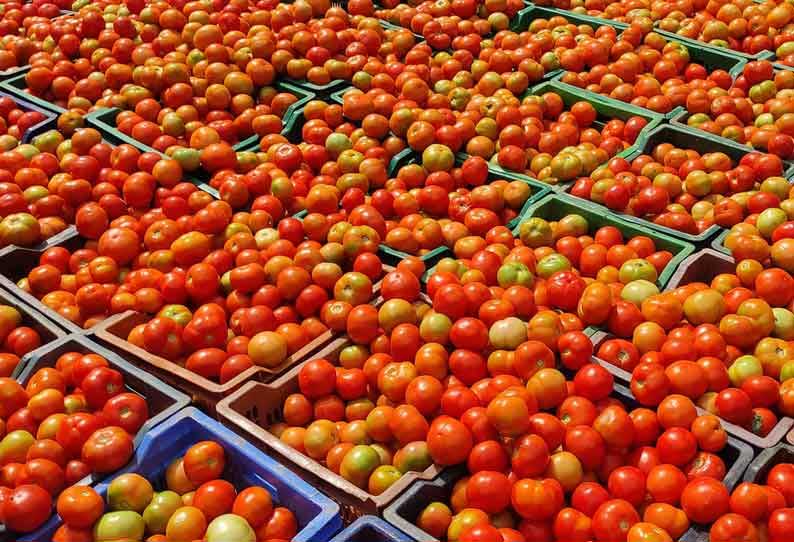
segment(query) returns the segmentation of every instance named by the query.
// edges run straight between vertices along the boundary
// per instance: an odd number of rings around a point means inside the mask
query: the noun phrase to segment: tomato
[[[751,542],[759,540],[759,536],[755,526],[746,518],[738,514],[730,513],[719,518],[711,527],[709,534],[709,539],[716,542],[727,542],[735,540],[741,540]],[[773,534],[771,540],[776,540]]]
[[[714,522],[717,518],[729,511],[729,501],[730,497],[727,489],[721,482],[708,477],[700,477],[688,482],[681,495],[681,507],[692,521],[705,524]]]
[[[633,506],[624,500],[618,499],[613,499],[605,502],[599,506],[592,518],[592,524],[593,532],[597,540],[625,542],[629,531],[634,525],[640,522],[640,518]]]
[[[197,485],[219,478],[225,466],[225,457],[223,449],[220,445],[212,441],[202,441],[190,447],[185,454],[183,460],[184,472],[190,482]]]
[[[57,512],[66,525],[77,528],[90,528],[101,515],[104,511],[104,501],[92,488],[85,486],[73,486],[63,491],[58,497],[57,502]]]
[[[8,496],[3,504],[2,515],[5,525],[11,530],[24,533],[31,532],[40,527],[50,516],[52,505],[51,501],[52,497],[45,489],[33,484],[24,484],[15,488],[12,493]]]
[[[110,426],[95,431],[85,442],[82,448],[81,459],[95,471],[101,473],[113,472],[125,465],[132,455],[134,450],[132,437],[125,431],[119,427]]]
[[[466,501],[468,506],[480,509],[490,514],[498,514],[510,505],[510,491],[511,485],[506,476],[500,472],[486,471],[480,471],[472,476],[466,484]]]
[[[768,522],[769,541],[776,542],[786,540],[790,537],[794,529],[794,509],[790,508],[782,508],[771,513]]]
[[[511,499],[513,508],[521,517],[532,520],[545,520],[551,518],[562,509],[564,496],[562,488],[557,480],[547,479],[541,480],[522,479],[513,484]]]
[[[794,502],[794,492],[789,484],[794,476],[794,466],[786,463],[773,466],[767,475],[766,482],[768,486],[779,491],[783,495],[786,500],[787,506],[791,507]]]

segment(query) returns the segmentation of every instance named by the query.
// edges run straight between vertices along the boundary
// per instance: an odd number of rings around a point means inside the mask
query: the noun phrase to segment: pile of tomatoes
[[[546,0],[558,10],[527,6],[519,0],[394,1],[266,0],[195,1],[171,0],[38,1],[0,4],[0,80],[0,88],[58,110],[54,130],[29,136],[46,116],[0,96],[0,245],[9,256],[50,239],[34,252],[36,265],[15,269],[18,289],[87,332],[105,318],[129,319],[117,342],[188,370],[189,388],[208,380],[247,394],[233,382],[258,371],[285,395],[281,407],[258,418],[287,462],[299,454],[327,482],[384,503],[418,477],[446,470],[449,493],[408,519],[431,537],[454,542],[673,542],[692,528],[711,531],[713,541],[778,542],[794,538],[790,464],[771,465],[766,482],[735,485],[737,439],[771,439],[782,418],[794,416],[794,195],[787,178],[794,153],[794,71],[794,8],[782,1]],[[11,305],[0,309],[0,521],[12,532],[33,532],[50,517],[53,501],[63,521],[54,542],[106,542],[121,537],[154,542],[282,542],[297,537],[296,519],[267,489],[235,487],[223,478],[227,455],[215,441],[195,444],[156,481],[131,473],[115,477],[102,497],[92,486],[70,486],[92,473],[106,475],[125,465],[153,405],[127,389],[120,371],[98,354],[67,352],[22,383],[10,378],[23,357],[43,341]],[[735,265],[729,272],[664,289],[680,260],[695,248],[666,229],[704,245],[719,231]],[[731,70],[693,40],[761,57]]]
[[[145,398],[125,388],[124,376],[99,354],[68,352],[58,358],[54,367],[44,367],[35,372],[25,384],[6,377],[0,378],[3,401],[0,416],[3,428],[3,437],[0,444],[0,516],[8,529],[19,532],[33,532],[50,517],[52,502],[68,487],[92,473],[105,474],[123,467],[133,454],[133,438],[150,416]]]
[[[792,346],[794,315],[791,311],[793,278],[787,271],[777,268],[764,269],[756,260],[744,260],[737,264],[735,273],[715,274],[710,284],[693,282],[664,293],[636,299],[646,320],[634,328],[630,341],[622,339],[608,339],[599,346],[597,357],[631,373],[631,389],[641,404],[695,414],[695,404],[727,421],[740,426],[761,437],[766,436],[776,425],[780,416],[791,416],[794,412]]]
[[[121,533],[133,540],[167,541],[176,540],[204,540],[208,542],[264,540],[269,541],[291,540],[297,533],[297,522],[293,512],[282,506],[277,506],[270,491],[264,487],[254,486],[239,488],[222,478],[227,461],[223,447],[214,441],[201,441],[188,448],[184,455],[174,460],[165,470],[165,486],[156,492],[152,481],[136,473],[121,474],[110,481],[103,497],[93,487],[76,485],[64,490],[57,499],[56,509],[63,523],[54,534],[54,540],[75,540],[102,541],[115,539]],[[40,510],[49,512],[49,506],[42,505]]]
[[[771,61],[750,61],[743,69],[742,75],[737,78],[729,89],[709,85],[693,90],[686,98],[685,106],[687,110],[686,123],[690,126],[773,153],[784,159],[790,159],[794,154],[794,132],[789,125],[793,117],[789,103],[794,85],[794,73],[787,70],[775,70]]]
[[[724,227],[730,227],[742,221],[746,216],[761,213],[768,208],[778,208],[783,200],[787,199],[790,188],[789,182],[783,177],[785,164],[776,154],[753,152],[744,154],[737,162],[716,146],[704,146],[715,150],[701,154],[694,150],[680,148],[668,141],[681,137],[696,140],[697,134],[664,127],[652,136],[654,140],[666,141],[648,149],[650,154],[641,154],[630,160],[617,156],[588,177],[580,177],[571,188],[571,194],[604,205],[612,210],[647,219],[655,224],[690,234],[700,234],[715,224]],[[740,149],[724,147],[725,151],[735,154]]]
[[[0,377],[10,377],[19,364],[21,357],[39,347],[43,341],[37,330],[25,324],[32,324],[36,322],[23,321],[23,316],[16,307],[0,304],[0,338],[2,342],[0,349]]]

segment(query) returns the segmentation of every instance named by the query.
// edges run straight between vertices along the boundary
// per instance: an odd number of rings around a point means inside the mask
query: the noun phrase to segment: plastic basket
[[[770,51],[764,51],[754,54],[749,54],[731,49],[708,44],[707,42],[694,38],[689,38],[670,31],[667,31],[657,28],[653,31],[659,34],[670,40],[675,40],[680,42],[690,48],[699,48],[709,50],[725,52],[733,56],[749,61],[771,59],[774,57],[774,53]],[[658,27],[658,20],[654,25]]]
[[[377,517],[376,516],[363,516],[358,519],[332,539],[330,542],[411,542],[412,539],[383,520]]]
[[[794,418],[781,416],[774,427],[766,436],[762,437],[738,425],[732,423],[720,417],[721,424],[728,434],[759,449],[765,449],[780,443],[794,426]],[[595,357],[594,359],[621,382],[628,385],[632,377],[631,373],[620,368],[602,359]],[[591,337],[596,353],[603,342],[614,337],[607,332],[598,332]],[[711,413],[696,405],[698,416]]]
[[[139,448],[146,435],[159,424],[169,419],[189,404],[189,398],[161,381],[92,341],[83,335],[74,334],[61,337],[25,355],[11,376],[24,385],[41,368],[54,367],[59,357],[63,354],[69,352],[95,353],[104,357],[111,367],[119,371],[124,377],[125,388],[145,398],[149,411],[149,418],[134,437],[135,448]],[[13,540],[20,542],[40,542],[51,539],[51,535],[57,527],[57,517],[53,516],[40,530]],[[92,474],[80,481],[80,485],[93,485],[107,476]]]
[[[551,221],[555,221],[569,214],[578,214],[586,219],[591,231],[604,226],[616,226],[623,234],[627,238],[639,235],[651,238],[654,242],[657,250],[667,250],[673,254],[672,259],[658,277],[657,282],[661,288],[665,286],[682,260],[691,254],[695,249],[693,245],[687,242],[654,230],[642,224],[627,221],[596,204],[564,194],[552,194],[531,205],[525,214],[521,216],[517,226],[513,230],[514,235],[518,236],[520,229],[520,224],[532,217],[538,217]]]
[[[630,162],[642,154],[651,154],[654,148],[661,143],[669,143],[679,148],[695,150],[701,154],[712,152],[722,152],[728,156],[737,164],[745,155],[755,152],[750,148],[723,138],[716,138],[705,133],[682,125],[659,125],[645,135],[640,145],[630,153],[623,157]],[[698,234],[691,234],[656,224],[652,221],[622,213],[616,213],[627,221],[642,224],[671,236],[683,239],[696,244],[704,243],[723,229],[717,225],[712,225],[704,231]],[[794,174],[794,169],[788,166],[783,174],[788,178]],[[598,203],[586,200],[592,204],[602,206]]]
[[[626,120],[635,115],[646,120],[647,124],[641,131],[634,143],[617,155],[625,157],[641,146],[646,134],[666,120],[664,117],[657,113],[598,94],[587,91],[560,81],[555,80],[538,84],[530,88],[521,98],[531,95],[539,96],[550,91],[559,95],[567,109],[577,102],[585,101],[591,104],[597,113],[596,119],[592,126],[600,129],[610,120],[615,119]],[[565,192],[575,181],[568,181],[549,186],[556,192]],[[505,171],[500,167],[494,164],[494,168],[499,171]],[[495,162],[495,154],[491,161]]]
[[[17,281],[26,277],[30,270],[39,265],[40,256],[48,248],[54,246],[63,246],[71,250],[82,248],[83,240],[78,234],[74,225],[70,227],[36,247],[29,248],[25,247],[9,246],[0,251],[0,287],[9,292],[22,303],[39,312],[62,329],[69,333],[80,333],[84,331],[81,327],[62,316],[56,311],[45,305],[33,295],[23,290],[17,286]]]
[[[686,47],[690,58],[690,62],[700,64],[710,73],[716,70],[723,70],[729,73],[733,81],[741,74],[744,67],[749,59],[732,55],[730,51],[693,45],[678,38],[672,38],[666,35],[665,38],[670,42],[678,42]],[[668,120],[680,117],[687,110],[682,106],[677,106],[667,113],[660,113],[664,119]],[[608,97],[607,94],[593,92],[586,89],[581,89],[585,92],[594,96],[603,96]],[[562,70],[557,76],[559,80],[566,74],[565,70]],[[644,107],[636,106],[649,112],[654,112]]]
[[[416,540],[425,542],[438,540],[416,526],[416,519],[422,510],[429,504],[436,501],[448,501],[450,495],[456,481],[465,475],[465,469],[461,468],[447,469],[435,480],[418,482],[391,504],[384,512],[384,518],[389,522]],[[730,490],[737,484],[752,458],[752,450],[748,445],[729,436],[727,445],[719,454],[728,469],[723,482]],[[616,384],[611,397],[619,399],[628,409],[633,409],[639,406],[628,389],[620,384]]]
[[[731,252],[724,244],[726,238],[730,232],[730,230],[726,230],[721,233],[713,240],[711,244],[711,248],[716,251],[727,255],[731,255]]]
[[[794,460],[794,447],[782,444],[763,451],[753,460],[744,476],[744,481],[764,483],[768,470],[777,463],[790,461]],[[682,542],[709,542],[710,538],[708,530],[696,527],[688,531],[682,538]]]
[[[36,111],[44,115],[45,119],[38,123],[28,128],[22,136],[21,143],[29,143],[37,136],[47,131],[57,127],[57,114],[50,110],[39,106],[27,99],[23,99],[9,93],[0,91],[0,97],[7,97],[13,100],[18,108],[26,112],[32,111]]]
[[[713,278],[718,275],[724,273],[733,273],[735,270],[735,260],[730,256],[709,248],[697,251],[683,260],[669,281],[666,290],[671,290],[695,282],[702,282],[710,285]]]
[[[367,514],[377,515],[397,496],[403,494],[414,481],[421,479],[433,479],[440,471],[440,467],[433,465],[422,472],[408,472],[380,495],[373,495],[351,483],[314,460],[292,448],[266,429],[282,420],[282,408],[285,400],[290,394],[299,392],[298,376],[303,364],[295,367],[282,377],[270,384],[250,382],[218,403],[217,410],[223,422],[235,427],[248,439],[252,439],[276,454],[279,460],[302,476],[310,477],[313,483],[340,505],[343,520],[347,523]],[[315,355],[313,359],[325,359],[332,362],[336,361],[340,351],[351,343],[345,337],[334,341]]]
[[[342,526],[338,508],[332,501],[302,480],[285,469],[271,458],[195,408],[189,406],[146,434],[129,465],[114,474],[135,473],[142,475],[157,488],[164,488],[165,470],[171,462],[184,454],[190,446],[204,440],[213,440],[224,448],[227,465],[223,478],[235,485],[238,490],[248,486],[264,487],[271,493],[275,504],[286,507],[294,513],[300,530],[292,540],[296,542],[324,542],[336,533]],[[20,542],[49,540],[60,525],[60,518],[55,515],[33,538],[22,538]],[[107,494],[109,482],[104,482],[94,488],[104,498]]]
[[[24,69],[20,69],[18,73],[7,78],[0,85],[1,90],[19,99],[35,105],[41,109],[59,114],[66,112],[66,109],[44,99],[38,97],[30,93],[27,88],[26,78],[26,74],[31,67],[27,65]]]
[[[22,318],[20,326],[27,326],[33,328],[39,335],[42,345],[46,345],[65,336],[64,330],[59,327],[34,308],[19,300],[10,292],[0,288],[0,304],[12,306],[18,310]]]
[[[549,185],[522,175],[502,170],[498,171],[489,165],[487,184],[500,179],[523,182],[531,187],[532,193],[520,210],[517,217],[510,221],[506,226],[510,228],[514,227],[519,219],[532,204],[551,192]],[[389,165],[389,176],[394,177],[401,167],[412,164],[421,163],[421,155],[408,147],[393,157]],[[445,257],[453,255],[449,247],[443,246],[434,249],[420,257],[428,269],[432,267]],[[381,243],[379,250],[390,264],[395,265],[401,260],[412,255],[395,249]],[[455,159],[455,165],[459,166],[469,157],[463,153],[457,153]]]
[[[333,80],[326,84],[320,85],[309,82],[305,80],[299,80],[287,77],[282,77],[281,80],[291,85],[312,93],[315,94],[318,99],[328,98],[331,94],[345,87],[350,87],[350,81],[343,79],[339,79]]]
[[[146,398],[150,416],[135,438],[136,447],[144,435],[154,427],[172,416],[181,409],[189,404],[189,398],[185,395],[133,364],[101,346],[84,335],[72,335],[64,336],[25,355],[15,370],[12,376],[24,385],[35,372],[44,367],[54,367],[57,360],[62,354],[69,352],[96,353],[106,358],[110,365],[123,374],[126,388]]]
[[[332,339],[331,333],[323,334],[290,356],[279,366],[272,368],[254,366],[247,369],[227,382],[223,383],[204,377],[175,362],[153,354],[127,341],[128,334],[134,327],[149,320],[150,316],[133,310],[111,316],[95,325],[91,330],[94,337],[114,351],[136,361],[137,365],[141,366],[189,395],[192,402],[201,406],[214,414],[217,402],[249,380],[265,382],[285,372],[289,367],[306,359]]]

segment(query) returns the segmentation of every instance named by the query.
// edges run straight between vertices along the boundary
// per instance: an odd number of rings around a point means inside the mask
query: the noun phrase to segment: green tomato
[[[780,376],[780,383],[784,382],[794,377],[794,361],[788,361],[782,366]]]
[[[215,518],[207,527],[204,539],[208,542],[256,542],[256,534],[246,520],[240,516],[235,514],[225,514]]]
[[[17,430],[7,433],[0,443],[0,464],[17,463],[25,463],[28,450],[34,443],[36,439],[28,431],[22,430]]]
[[[622,288],[620,296],[624,300],[632,303],[639,307],[645,299],[651,296],[659,294],[659,289],[656,284],[648,280],[640,279],[630,281]]]
[[[94,527],[94,542],[115,542],[121,540],[127,542],[135,542],[142,541],[145,533],[145,524],[143,519],[138,513],[131,511],[115,511],[103,515]]]
[[[370,446],[366,445],[357,445],[348,452],[344,457],[340,466],[340,473],[342,477],[350,481],[361,488],[366,487],[370,476],[375,469],[380,465],[380,456],[377,451]]]
[[[140,513],[146,508],[151,501],[154,493],[151,483],[141,475],[133,473],[126,473],[115,478],[108,487],[107,495],[107,499],[110,509],[115,511],[130,510]]]
[[[525,264],[518,262],[509,262],[502,265],[497,272],[497,281],[502,288],[507,288],[514,285],[522,285],[531,288],[534,283],[534,275]]]
[[[539,276],[547,280],[550,276],[559,271],[569,271],[572,267],[570,261],[563,255],[558,253],[554,253],[546,256],[539,261],[536,266],[536,271]]]
[[[530,248],[537,248],[543,246],[551,246],[554,239],[553,232],[550,225],[545,219],[534,217],[527,220],[520,225],[519,235],[522,242]]]
[[[772,308],[775,322],[775,327],[773,333],[774,336],[787,341],[794,340],[794,313],[785,308],[779,307]]]
[[[758,216],[756,224],[757,227],[762,236],[768,239],[770,238],[775,228],[787,221],[787,216],[786,212],[779,208],[769,208],[762,211]]]
[[[657,271],[653,265],[645,259],[639,258],[630,259],[623,263],[619,271],[619,280],[624,284],[637,280],[645,280],[651,282],[655,282],[658,277]]]
[[[147,531],[153,534],[164,534],[169,520],[175,511],[184,505],[182,499],[176,492],[167,490],[155,494],[149,504],[143,512],[143,519],[146,525]]]
[[[759,376],[763,375],[763,368],[761,362],[755,356],[749,355],[744,355],[735,360],[728,370],[729,377],[733,386],[738,387],[748,378],[755,376]]]

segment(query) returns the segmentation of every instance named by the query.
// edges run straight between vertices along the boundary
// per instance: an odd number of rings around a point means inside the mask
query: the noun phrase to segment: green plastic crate
[[[553,194],[545,197],[531,205],[525,214],[521,216],[513,232],[515,236],[519,236],[520,224],[533,217],[537,217],[552,221],[558,220],[569,214],[578,214],[587,220],[591,232],[601,227],[610,226],[617,227],[623,234],[626,239],[639,235],[651,238],[654,242],[657,250],[666,250],[672,253],[673,257],[666,267],[659,275],[657,281],[659,287],[663,289],[683,259],[695,251],[695,247],[691,243],[681,240],[638,223],[632,223],[596,204],[564,194]]]
[[[160,152],[117,129],[116,117],[122,110],[118,108],[103,108],[87,115],[88,123],[103,133],[108,141],[114,144],[128,143],[145,152]],[[282,120],[284,126],[282,133],[289,130],[297,115],[307,103],[315,97],[313,93],[286,83],[276,83],[276,88],[281,92],[289,92],[295,95],[299,100],[289,106]],[[254,147],[258,148],[259,136],[255,134],[233,145],[233,149],[237,152],[250,151]]]
[[[642,147],[636,149],[629,155],[623,157],[630,161],[643,154],[650,154],[656,146],[662,143],[670,143],[677,147],[694,150],[702,154],[710,152],[722,152],[729,156],[734,162],[738,162],[744,156],[752,152],[750,148],[723,138],[710,137],[702,132],[680,125],[660,125],[651,131],[644,140]],[[691,234],[653,223],[647,219],[610,211],[627,221],[644,225],[650,228],[695,244],[705,243],[723,229],[717,225],[713,225],[700,234]],[[788,167],[783,173],[786,178],[790,178],[794,173],[794,168]],[[590,200],[585,200],[590,204],[607,209],[599,204]]]
[[[502,179],[510,181],[518,181],[529,185],[532,190],[532,193],[519,212],[517,217],[508,223],[507,227],[511,229],[514,227],[516,221],[524,214],[531,204],[545,196],[551,192],[551,188],[548,184],[531,178],[527,176],[504,170],[500,168],[498,169],[492,168],[489,164],[488,171],[488,175],[489,181],[493,180]],[[389,165],[389,177],[395,177],[400,168],[410,164],[421,164],[421,155],[408,147],[393,157]],[[455,157],[455,166],[460,166],[469,156],[463,153],[457,153]]]
[[[656,28],[655,32],[660,34],[668,39],[673,39],[682,43],[690,47],[700,48],[715,51],[721,51],[745,60],[745,61],[762,60],[772,59],[775,54],[771,51],[762,51],[753,55],[731,49],[708,44],[708,43],[700,40],[686,37],[673,32],[662,30],[658,28],[658,20],[654,25]]]
[[[711,243],[711,248],[719,252],[724,254],[731,255],[731,251],[726,247],[724,243],[726,238],[731,230],[727,229],[721,232]]]
[[[690,61],[704,66],[709,73],[719,69],[728,72],[733,80],[738,77],[749,60],[746,58],[734,56],[729,50],[713,49],[694,45],[685,41],[679,37],[672,38],[667,35],[663,36],[670,42],[677,42],[685,46],[689,52]],[[680,117],[685,110],[683,106],[678,106],[668,113],[662,114],[663,118],[668,120]],[[591,95],[606,96],[582,88],[582,91]],[[561,79],[565,74],[564,69],[557,79]],[[650,109],[642,108],[641,109],[652,112]]]
[[[517,174],[492,170],[489,166],[489,178],[501,178],[523,182],[529,185],[533,191],[517,217],[506,226],[512,228],[529,206],[551,192],[547,184]],[[402,166],[421,162],[421,156],[410,149],[405,149],[392,158],[389,167],[389,175],[393,177]],[[432,269],[442,259],[452,255],[452,250],[445,246],[435,248],[420,258],[428,269]],[[378,249],[385,257],[384,261],[392,266],[411,255],[381,244]],[[461,152],[456,155],[455,165],[459,166],[469,157]]]
[[[35,105],[43,109],[60,114],[67,111],[53,103],[38,97],[32,94],[27,91],[26,75],[31,66],[26,66],[24,69],[0,83],[0,89],[12,95]]]
[[[571,23],[577,25],[585,25],[596,29],[602,26],[611,26],[619,31],[625,30],[629,25],[617,21],[602,19],[571,11],[562,9],[539,6],[533,4],[518,13],[516,24],[521,31],[528,29],[530,22],[536,19],[547,19],[558,16],[563,17]]]
[[[601,95],[587,91],[560,81],[549,81],[531,87],[521,98],[522,99],[529,95],[539,96],[547,92],[554,92],[560,96],[567,108],[579,101],[587,101],[593,106],[598,114],[593,126],[600,129],[610,120],[615,119],[625,120],[633,116],[643,117],[648,123],[641,131],[633,145],[620,152],[617,156],[625,157],[630,154],[641,145],[647,133],[665,121],[664,117],[657,113]],[[573,180],[555,185],[550,185],[553,191],[559,193],[566,192],[573,184]],[[507,172],[497,164],[491,163],[494,169],[501,172]],[[542,183],[544,181],[528,176],[529,178]]]

